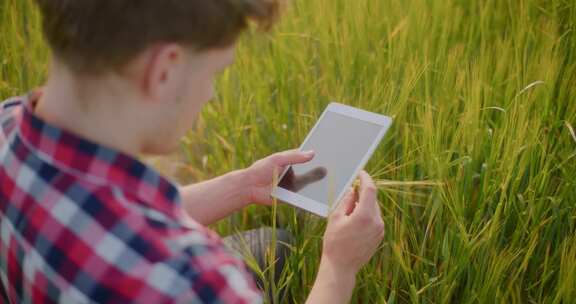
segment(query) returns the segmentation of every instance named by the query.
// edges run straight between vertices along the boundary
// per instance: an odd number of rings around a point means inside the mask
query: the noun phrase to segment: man
[[[204,227],[251,203],[271,204],[270,193],[275,175],[288,165],[310,161],[314,152],[285,151],[258,161],[250,167],[204,182],[179,188],[136,159],[137,154],[165,154],[177,148],[180,137],[191,127],[193,119],[212,96],[212,84],[217,74],[233,62],[235,41],[250,19],[267,29],[277,16],[278,4],[273,0],[37,0],[44,19],[44,33],[53,55],[47,82],[42,89],[2,103],[0,118],[0,279],[0,295],[6,303],[87,303],[156,303],[179,302],[206,303],[260,303],[262,298],[244,264],[225,249],[218,235]],[[309,296],[308,303],[343,303],[349,301],[358,271],[371,257],[382,239],[384,231],[373,180],[363,171],[359,193],[350,191],[330,217],[325,234],[322,257],[316,281]]]

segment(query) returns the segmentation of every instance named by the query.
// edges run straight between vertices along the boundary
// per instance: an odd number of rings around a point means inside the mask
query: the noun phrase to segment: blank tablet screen
[[[381,130],[383,126],[333,112],[327,111],[319,122],[313,132],[300,149],[303,151],[312,150],[316,152],[314,158],[307,163],[294,165],[289,168],[280,181],[278,186],[324,204],[331,205],[354,173]]]

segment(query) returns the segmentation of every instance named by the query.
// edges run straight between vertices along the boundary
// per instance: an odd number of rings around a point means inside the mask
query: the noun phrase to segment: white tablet
[[[300,148],[301,151],[315,150],[315,157],[307,163],[289,166],[280,176],[278,183],[272,192],[272,196],[280,200],[323,217],[327,217],[349,188],[360,171],[364,167],[390,126],[392,121],[389,117],[337,103],[330,103],[305,139]]]

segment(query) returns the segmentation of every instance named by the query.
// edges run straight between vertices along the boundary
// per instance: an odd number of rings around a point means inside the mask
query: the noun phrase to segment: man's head
[[[278,0],[36,0],[42,13],[45,37],[53,53],[55,70],[64,71],[75,83],[76,90],[80,90],[87,94],[90,87],[102,91],[108,85],[111,92],[121,88],[123,99],[134,100],[135,119],[144,120],[150,127],[145,132],[149,135],[142,147],[143,152],[160,153],[172,150],[177,144],[178,140],[191,126],[192,122],[204,103],[212,98],[212,85],[215,75],[233,61],[235,41],[251,20],[266,29],[272,25],[278,13]],[[85,110],[102,105],[84,104]],[[115,103],[126,102],[117,99]]]

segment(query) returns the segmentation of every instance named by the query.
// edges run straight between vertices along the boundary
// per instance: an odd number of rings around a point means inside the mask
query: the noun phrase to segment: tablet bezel
[[[349,188],[360,171],[366,164],[381,141],[383,137],[388,130],[392,122],[390,117],[374,113],[335,102],[331,102],[326,108],[317,121],[302,143],[299,149],[301,150],[315,131],[327,112],[331,111],[335,113],[379,125],[381,128],[378,134],[372,143],[352,175],[345,185],[340,191],[336,197],[332,209],[336,208],[342,197]],[[279,187],[276,183],[271,195],[276,198],[289,204],[323,217],[327,217],[331,211],[329,206],[286,189]],[[279,177],[278,181],[282,180],[290,166],[287,166]]]

